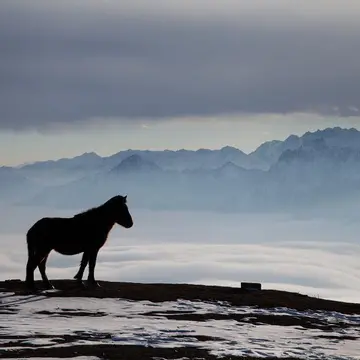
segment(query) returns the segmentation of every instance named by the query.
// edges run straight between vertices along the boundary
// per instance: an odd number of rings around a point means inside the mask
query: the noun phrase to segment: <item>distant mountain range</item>
[[[97,205],[117,193],[129,193],[129,199],[134,206],[156,209],[179,209],[231,211],[275,211],[301,208],[341,206],[358,201],[360,193],[360,132],[355,129],[344,129],[337,127],[314,132],[308,132],[301,136],[290,135],[285,141],[272,141],[264,143],[249,155],[236,148],[228,146],[218,150],[201,149],[196,151],[185,150],[171,151],[152,151],[132,150],[122,151],[107,157],[102,157],[94,153],[88,153],[72,158],[28,164],[18,168],[0,167],[0,202],[34,205],[80,208]]]

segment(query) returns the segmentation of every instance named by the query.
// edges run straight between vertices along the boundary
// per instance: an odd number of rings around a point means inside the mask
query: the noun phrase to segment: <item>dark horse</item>
[[[46,267],[46,263],[49,253],[53,250],[64,255],[72,255],[83,253],[80,268],[74,278],[81,284],[84,271],[89,262],[88,285],[93,286],[98,286],[95,280],[94,273],[98,251],[105,243],[109,233],[115,223],[130,229],[133,225],[133,221],[127,206],[127,196],[116,195],[103,204],[97,207],[93,208],[69,218],[61,217],[46,217],[39,220],[27,231],[28,260],[26,270],[26,283],[29,288],[35,289],[34,278],[34,271],[38,266],[43,281],[46,287],[50,289],[54,288],[48,279],[45,271]]]

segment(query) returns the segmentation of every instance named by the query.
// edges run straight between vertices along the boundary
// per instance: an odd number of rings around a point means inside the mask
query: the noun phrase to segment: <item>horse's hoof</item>
[[[51,282],[45,284],[45,290],[53,290],[56,288],[50,283]]]
[[[86,286],[82,280],[77,280],[77,284],[81,289],[85,289],[86,287]]]
[[[92,289],[95,288],[101,288],[100,284],[98,282],[94,281],[90,281],[90,283],[88,280],[87,287]]]

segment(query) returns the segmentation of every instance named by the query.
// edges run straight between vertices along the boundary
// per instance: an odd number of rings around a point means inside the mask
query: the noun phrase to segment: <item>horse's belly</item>
[[[79,249],[80,250],[75,250],[71,249],[73,250],[65,249],[59,249],[55,248],[54,250],[59,253],[63,255],[75,255],[83,252],[83,250]]]
[[[78,254],[84,251],[84,246],[81,244],[76,244],[75,242],[71,243],[71,242],[69,243],[72,245],[68,246],[64,244],[57,244],[54,246],[54,250],[59,253],[65,255],[73,255]]]

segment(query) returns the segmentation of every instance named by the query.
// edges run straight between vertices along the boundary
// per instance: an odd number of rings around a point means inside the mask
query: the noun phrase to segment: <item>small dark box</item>
[[[248,290],[261,290],[261,283],[245,282],[241,282],[241,289]]]

